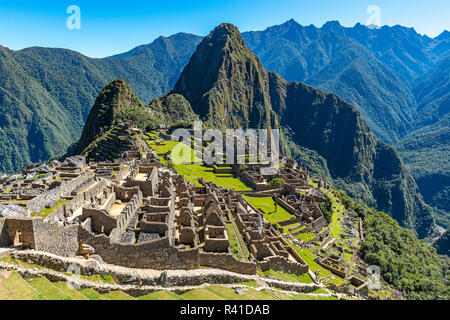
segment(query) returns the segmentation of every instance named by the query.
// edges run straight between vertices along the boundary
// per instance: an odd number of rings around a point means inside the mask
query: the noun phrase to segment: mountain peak
[[[230,23],[222,23],[213,30],[212,33],[214,33],[220,30],[225,30],[231,33],[238,32],[239,32],[238,28],[232,24]]]
[[[339,21],[328,21],[322,26],[322,30],[323,29],[327,31],[336,31],[342,28],[342,26]]]
[[[122,79],[116,79],[104,87],[98,96],[90,112],[76,150],[76,154],[81,154],[89,145],[91,143],[105,132],[110,129],[110,127],[120,121],[120,116],[121,112],[131,107],[146,108],[134,93],[129,85]]]
[[[174,88],[173,92],[183,95],[191,105],[193,110],[204,120],[217,128],[238,127],[246,128],[250,126],[257,127],[264,123],[266,114],[263,110],[270,103],[264,88],[267,81],[267,73],[258,58],[247,47],[238,29],[233,24],[225,23],[217,27],[201,42],[189,63],[185,68]]]
[[[444,30],[441,34],[436,37],[435,39],[441,40],[446,39],[450,37],[450,32],[448,30]]]

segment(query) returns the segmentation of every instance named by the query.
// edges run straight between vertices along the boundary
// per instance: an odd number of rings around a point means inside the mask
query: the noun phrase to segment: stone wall
[[[78,230],[79,226],[64,227],[57,223],[45,223],[42,218],[7,218],[0,221],[0,246],[10,246],[14,244],[14,239],[18,231],[22,234],[22,243],[25,248],[48,252],[62,256],[75,256],[79,247],[78,244]]]
[[[35,249],[38,250],[66,257],[71,257],[76,255],[79,248],[78,237],[78,233],[79,225],[74,225],[65,227],[58,223],[46,223],[41,219],[35,219],[33,222],[33,227],[35,243]]]
[[[232,254],[228,253],[213,253],[199,252],[199,262],[201,266],[216,268],[233,272],[244,274],[255,275],[257,266],[255,262],[249,262],[237,260]]]
[[[113,243],[104,235],[95,235],[80,227],[79,238],[80,243],[88,244],[94,248],[97,254],[101,256],[106,263],[132,268],[143,268],[160,270],[171,269],[191,270],[199,268],[198,249],[190,249],[184,250],[178,249],[170,245],[169,237],[161,238],[157,240],[139,244],[127,244]]]
[[[8,246],[9,243],[6,231],[6,227],[5,222],[6,222],[6,218],[0,218],[0,247]]]
[[[4,236],[6,240],[7,246],[14,245],[14,240],[16,236],[17,232],[21,233],[21,241],[24,247],[34,249],[35,247],[34,231],[33,226],[33,220],[42,218],[10,217],[6,219],[3,229],[4,228],[5,235]]]
[[[305,273],[307,273],[309,269],[308,265],[304,265],[292,262],[283,257],[279,256],[273,256],[271,257],[267,257],[263,262],[258,262],[258,266],[261,266],[262,271],[266,271],[271,270],[278,271],[290,274],[294,274],[300,276]]]
[[[60,186],[57,187],[51,190],[47,191],[31,200],[27,202],[26,206],[29,211],[33,212],[38,212],[45,208],[45,207],[53,204],[62,197],[67,196],[71,196],[72,191],[80,185],[84,183],[89,179],[88,172],[85,172],[80,175],[72,180],[68,181],[61,182]]]
[[[82,217],[83,221],[88,220],[86,219],[91,219],[93,228],[95,232],[100,233],[104,232],[105,234],[109,235],[113,229],[117,228],[117,222],[116,218],[112,217],[109,213],[105,211],[92,208],[88,208],[84,207],[83,209]]]

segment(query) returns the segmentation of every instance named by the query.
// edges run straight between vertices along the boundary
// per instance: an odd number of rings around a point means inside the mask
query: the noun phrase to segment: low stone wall
[[[65,227],[58,223],[44,222],[41,218],[33,221],[34,236],[35,242],[35,250],[44,251],[66,257],[75,256],[79,248],[78,237],[78,233],[79,225],[74,225]]]
[[[278,204],[290,213],[293,214],[297,216],[298,214],[296,209],[292,206],[282,199],[281,198],[277,198],[277,200]]]
[[[256,269],[257,265],[253,262],[240,261],[228,253],[213,253],[199,252],[199,262],[201,266],[211,267],[229,271],[243,274],[254,275],[256,274]]]
[[[31,200],[29,200],[26,204],[27,209],[32,212],[39,212],[46,207],[49,206],[53,205],[53,204],[60,199],[61,191],[60,187],[57,187],[53,189],[45,192]]]
[[[4,218],[0,218],[0,247],[8,246],[9,244],[9,243],[6,231],[6,224],[5,226],[6,219]]]
[[[38,212],[45,208],[45,207],[53,204],[62,197],[71,196],[71,192],[75,189],[80,185],[84,183],[89,179],[88,172],[84,172],[73,180],[61,182],[60,186],[57,187],[51,190],[47,191],[31,200],[27,202],[26,206],[29,211],[33,212]]]
[[[299,276],[308,272],[309,270],[308,265],[304,265],[297,263],[292,262],[283,257],[279,256],[274,256],[266,258],[263,262],[258,262],[258,266],[261,267],[262,271],[266,271],[271,270],[278,271]]]
[[[184,250],[178,249],[172,246],[168,237],[161,238],[157,240],[139,244],[123,244],[111,242],[111,240],[104,235],[94,235],[83,228],[80,228],[79,237],[80,242],[91,246],[95,249],[96,253],[100,255],[106,263],[132,268],[146,268],[159,270],[174,269],[189,270],[199,268],[198,249],[188,249]]]

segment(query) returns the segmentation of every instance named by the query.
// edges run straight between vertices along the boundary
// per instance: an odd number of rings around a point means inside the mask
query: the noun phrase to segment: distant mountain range
[[[439,223],[447,227],[450,208],[448,199],[450,174],[448,136],[449,84],[448,61],[450,54],[450,35],[448,31],[433,39],[418,34],[412,29],[399,26],[371,29],[359,24],[352,28],[344,28],[337,22],[330,22],[321,27],[303,26],[291,20],[283,24],[256,32],[248,32],[241,34],[246,44],[260,59],[265,69],[276,72],[289,81],[300,81],[338,95],[356,107],[377,137],[398,149],[406,165],[411,171],[427,201],[439,210]],[[103,59],[91,59],[73,51],[61,49],[35,48],[13,51],[0,47],[0,110],[5,115],[0,121],[0,172],[15,172],[28,162],[40,161],[61,153],[80,136],[85,121],[99,91],[114,78],[122,78],[132,87],[138,97],[146,103],[172,89],[203,37],[181,33],[167,38],[161,37],[150,44],[138,47],[126,53]],[[305,161],[325,175],[332,174],[323,165],[315,166],[324,160],[319,154],[298,145],[292,148],[302,154]],[[262,109],[256,105],[252,125]],[[267,97],[255,101],[264,102]]]

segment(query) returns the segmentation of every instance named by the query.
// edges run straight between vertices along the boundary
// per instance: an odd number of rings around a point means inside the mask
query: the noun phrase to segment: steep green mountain
[[[169,125],[177,125],[181,126],[185,128],[190,126],[196,121],[200,119],[194,112],[190,104],[182,95],[176,94],[167,94],[162,97],[154,99],[148,106],[151,113],[154,118],[154,122],[163,123]]]
[[[133,87],[139,97],[146,102],[170,90],[179,76],[181,69],[185,66],[201,37],[188,34],[177,34],[168,38],[160,37],[151,44],[139,47],[125,54],[103,59],[92,59],[70,50],[33,47],[19,51],[12,51],[0,46],[0,108],[4,115],[0,121],[0,140],[3,146],[0,151],[0,172],[15,172],[28,163],[45,160],[54,155],[62,154],[80,135],[96,96],[105,85],[117,78],[123,78]]]
[[[75,152],[77,154],[82,154],[87,147],[95,140],[102,136],[114,126],[120,124],[128,119],[130,113],[137,113],[142,111],[141,118],[146,118],[145,111],[149,119],[150,114],[144,105],[140,100],[133,92],[130,86],[126,84],[124,80],[120,79],[116,79],[105,87],[100,93],[90,112]]]
[[[445,233],[434,242],[434,244],[433,244],[439,254],[450,256],[450,229],[448,229]]]
[[[265,127],[270,121],[270,99],[267,90],[268,75],[258,58],[248,50],[237,28],[229,24],[223,24],[208,35],[200,44],[186,67],[183,71],[172,92],[183,95],[189,102],[197,114],[211,126],[223,129],[232,127],[237,128],[256,128]]]
[[[381,270],[382,278],[398,290],[406,293],[410,299],[444,300],[448,300],[450,296],[450,291],[448,285],[449,278],[450,258],[438,255],[433,247],[422,240],[418,240],[411,230],[402,228],[390,217],[382,213],[370,213],[365,216],[364,221],[366,240],[362,245],[361,250],[365,261],[370,264],[379,266]]]
[[[426,201],[437,209],[437,222],[447,229],[450,225],[450,202],[448,197],[450,193],[450,77],[450,56],[440,62],[428,73],[421,78],[414,90],[418,103],[418,113],[413,124],[415,130],[410,133],[396,146],[408,167],[414,176]]]
[[[307,150],[312,151],[306,154],[315,166],[327,165],[319,170],[330,174],[338,186],[343,188],[353,196],[375,205],[378,209],[388,212],[403,225],[415,229],[422,238],[434,232],[434,223],[430,209],[424,202],[413,179],[405,168],[397,152],[391,147],[376,139],[356,108],[336,96],[297,82],[287,82],[279,74],[267,72],[242,40],[237,28],[229,24],[222,24],[201,42],[182,74],[172,93],[183,95],[202,120],[219,128],[230,127],[256,128],[271,125],[282,128],[288,141],[287,145],[301,151],[293,154],[302,162],[302,155]]]

